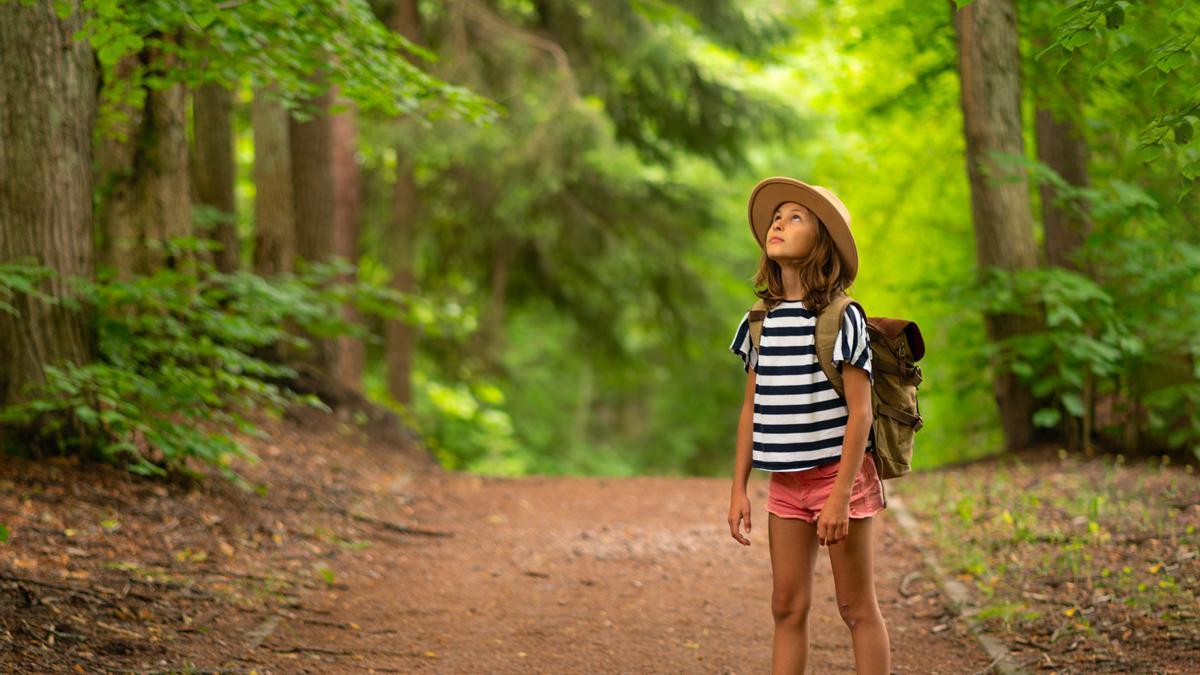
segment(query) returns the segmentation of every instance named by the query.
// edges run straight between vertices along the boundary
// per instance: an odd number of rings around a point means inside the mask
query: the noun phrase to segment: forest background
[[[728,343],[752,297],[759,252],[745,220],[748,190],[764,175],[788,175],[831,188],[849,205],[862,265],[852,292],[871,316],[908,318],[920,326],[927,348],[914,467],[930,467],[1013,450],[1042,435],[1071,447],[1192,458],[1200,449],[1200,237],[1194,188],[1200,156],[1191,140],[1200,100],[1194,49],[1200,11],[1193,3],[1053,2],[982,3],[972,25],[955,24],[955,4],[915,2],[512,1],[124,4],[102,0],[41,4],[9,1],[3,4],[5,138],[0,277],[6,368],[0,389],[9,446],[102,455],[149,474],[200,459],[229,470],[241,450],[209,422],[250,427],[238,406],[275,406],[296,391],[320,407],[365,400],[393,409],[447,468],[499,474],[722,475],[729,472],[744,374]],[[52,79],[31,77],[39,51],[62,49],[69,37],[76,62]],[[40,129],[39,109],[74,120],[73,139]],[[75,274],[76,286],[46,280]]]

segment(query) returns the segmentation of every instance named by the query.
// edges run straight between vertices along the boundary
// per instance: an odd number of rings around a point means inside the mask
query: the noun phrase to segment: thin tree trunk
[[[331,118],[328,113],[333,93],[325,86],[320,94],[307,103],[311,118],[304,122],[291,115],[289,122],[297,256],[310,263],[326,262],[331,257],[335,214]],[[301,372],[304,388],[333,399],[339,398],[333,374],[336,357],[336,340],[309,336],[312,348],[300,356],[296,365]],[[324,76],[319,73],[314,76],[319,83],[325,84]]]
[[[1015,5],[1013,0],[978,0],[953,13],[958,44],[961,96],[978,264],[1012,270],[1037,266],[1032,213],[1024,172],[1014,179],[999,179],[1007,172],[987,154],[994,151],[1023,155],[1020,66]],[[1013,373],[997,371],[994,388],[1008,451],[1025,447],[1033,436],[1032,416],[1035,401],[1031,392]],[[1013,315],[987,313],[984,318],[989,339],[995,341],[1036,330],[1037,322]]]
[[[48,0],[29,6],[16,2],[0,3],[0,245],[0,262],[9,263],[29,256],[61,275],[44,283],[39,290],[59,298],[72,295],[64,277],[94,278],[94,255],[92,196],[92,128],[97,110],[95,56],[86,41],[75,42],[70,38],[83,24],[79,0],[70,2],[71,18],[59,19]],[[76,310],[46,304],[20,292],[8,300],[17,313],[0,312],[0,407],[22,401],[22,387],[45,382],[44,366],[89,363],[96,357],[97,340],[93,310],[86,305]],[[0,445],[15,440],[17,430],[0,427]],[[58,432],[64,437],[78,435],[80,430],[69,425]]]
[[[235,193],[236,168],[233,151],[232,113],[233,107],[233,92],[218,84],[207,83],[196,90],[193,96],[193,118],[195,143],[193,148],[194,174],[198,203],[210,206],[224,214],[223,219],[216,224],[209,236],[219,242],[222,248],[213,252],[213,263],[219,271],[228,273],[238,270],[240,249],[237,235]]]
[[[348,109],[332,117],[332,139],[334,203],[333,253],[357,268],[359,253],[358,246],[361,206],[360,174],[356,157],[357,132],[356,113],[353,103],[345,101]],[[340,384],[349,391],[361,393],[365,353],[362,340],[351,336],[339,336],[336,356],[335,375]],[[343,308],[343,318],[350,323],[359,323],[362,319],[354,306],[347,303]],[[354,281],[354,272],[351,277],[343,281]]]
[[[1070,118],[1057,116],[1050,108],[1038,106],[1035,117],[1039,159],[1057,172],[1070,184],[1079,187],[1085,187],[1089,184],[1086,164],[1088,148],[1074,122]],[[1059,190],[1047,182],[1039,187],[1042,203],[1042,216],[1045,233],[1046,264],[1071,269],[1092,276],[1091,265],[1078,263],[1073,259],[1092,230],[1092,222],[1087,213],[1086,203],[1082,205],[1083,215],[1055,204]]]
[[[486,370],[493,371],[498,368],[500,357],[504,350],[504,331],[505,303],[511,266],[515,253],[515,247],[512,240],[506,238],[498,241],[492,255],[492,265],[488,298],[475,339],[475,352]]]
[[[406,296],[416,292],[414,241],[420,209],[412,166],[406,149],[401,142],[396,149],[397,160],[396,179],[393,194],[393,209],[390,247],[393,271],[392,288]],[[386,330],[386,344],[389,393],[395,401],[407,406],[412,401],[411,378],[417,335],[416,329],[402,318],[387,321]],[[417,0],[396,0],[388,26],[415,44],[421,40],[421,22]]]
[[[255,92],[252,110],[255,162],[254,166],[255,198],[254,209],[255,219],[254,272],[266,277],[293,272],[296,253],[294,211],[288,113],[282,104],[266,95],[263,89]]]

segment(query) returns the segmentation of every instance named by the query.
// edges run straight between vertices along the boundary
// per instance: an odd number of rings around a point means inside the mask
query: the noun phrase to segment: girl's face
[[[794,202],[785,202],[776,209],[766,235],[765,251],[768,257],[778,262],[802,260],[811,252],[818,238],[820,225],[816,216],[806,207]]]

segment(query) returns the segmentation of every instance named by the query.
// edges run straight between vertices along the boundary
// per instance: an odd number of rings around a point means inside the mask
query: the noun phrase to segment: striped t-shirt
[[[785,301],[770,309],[763,321],[760,342],[761,354],[750,345],[748,312],[744,315],[729,349],[743,359],[745,370],[755,369],[756,374],[754,401],[752,467],[766,471],[799,471],[840,460],[845,427],[848,421],[848,408],[820,367],[814,344],[816,315],[800,301]],[[872,385],[874,381],[865,315],[859,307],[850,303],[844,312],[833,352],[833,364],[841,370],[846,361],[867,371]],[[872,452],[872,434],[868,433],[866,450]]]

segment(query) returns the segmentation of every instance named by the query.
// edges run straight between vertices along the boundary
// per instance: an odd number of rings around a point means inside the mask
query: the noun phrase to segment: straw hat
[[[783,202],[796,202],[810,209],[824,224],[843,260],[851,280],[856,276],[858,267],[858,255],[850,227],[850,213],[840,199],[831,191],[818,185],[811,185],[790,177],[771,177],[760,181],[754,188],[749,199],[748,211],[750,227],[761,248],[765,249],[765,240],[775,211]]]

